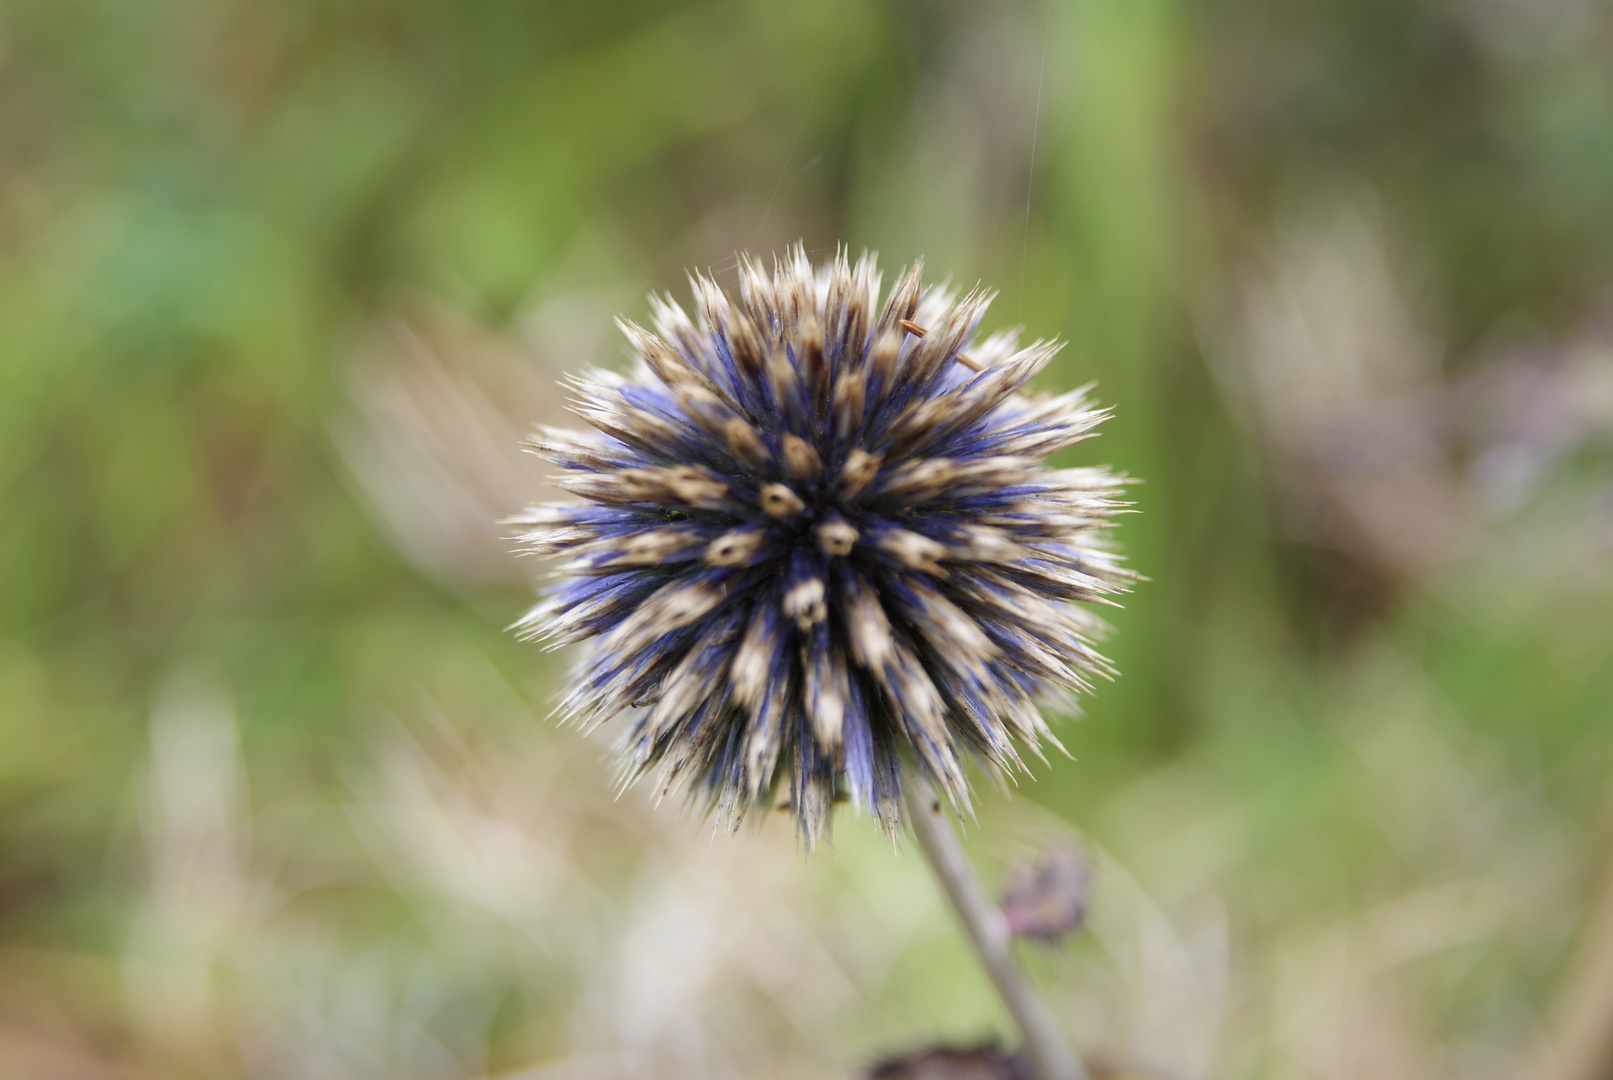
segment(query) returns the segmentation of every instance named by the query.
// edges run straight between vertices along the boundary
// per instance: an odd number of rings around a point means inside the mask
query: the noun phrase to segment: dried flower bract
[[[705,276],[692,276],[696,320],[669,298],[652,298],[655,332],[621,322],[638,362],[627,376],[596,370],[574,380],[575,409],[598,432],[540,431],[530,446],[564,471],[563,486],[584,502],[539,506],[518,517],[526,551],[567,556],[560,584],[517,625],[555,645],[593,639],[561,711],[590,725],[624,715],[624,781],[654,770],[664,791],[686,780],[694,797],[730,820],[784,795],[808,844],[818,838],[837,795],[865,807],[889,829],[897,828],[902,758],[908,752],[958,806],[967,802],[966,753],[1000,776],[1021,767],[1019,750],[1052,738],[1040,713],[1109,668],[1091,644],[1103,623],[1079,605],[1122,590],[1129,578],[1102,537],[1121,480],[1103,468],[1047,469],[1040,459],[1087,436],[1108,412],[1091,406],[1082,390],[1046,397],[1021,390],[1059,348],[1042,340],[1019,349],[1014,332],[976,336],[991,294],[922,286],[917,265],[903,272],[881,308],[875,260],[844,257],[814,269],[799,246],[770,273],[743,261],[737,302]]]

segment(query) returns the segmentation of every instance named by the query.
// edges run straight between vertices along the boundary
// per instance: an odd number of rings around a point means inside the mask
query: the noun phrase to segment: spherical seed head
[[[1038,705],[1055,704],[1110,667],[1091,645],[1103,624],[1082,606],[1123,590],[1130,579],[1103,537],[1122,480],[1103,468],[1047,469],[1041,459],[1088,436],[1108,412],[1089,406],[1083,391],[1039,397],[1021,389],[1059,348],[1046,341],[1019,348],[1015,332],[976,338],[990,294],[922,286],[919,265],[903,271],[882,307],[873,257],[812,267],[799,245],[769,274],[744,259],[737,302],[705,276],[691,276],[698,322],[669,298],[652,298],[655,333],[622,321],[638,363],[626,377],[599,370],[574,379],[575,409],[597,432],[540,431],[530,446],[564,471],[563,486],[583,502],[536,507],[519,517],[526,551],[569,556],[560,583],[517,626],[556,645],[591,639],[561,711],[590,725],[624,716],[623,782],[654,770],[664,792],[687,780],[690,793],[735,823],[788,787],[788,804],[808,845],[820,836],[835,800],[858,802],[889,830],[898,828],[902,759],[908,757],[961,806],[969,795],[962,758],[971,756],[999,775],[1023,768],[1018,751],[1052,739]]]

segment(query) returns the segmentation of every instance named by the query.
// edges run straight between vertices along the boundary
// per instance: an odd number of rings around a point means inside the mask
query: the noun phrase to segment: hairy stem
[[[1003,912],[989,897],[974,872],[957,836],[929,782],[911,772],[903,781],[909,819],[923,853],[969,937],[994,986],[1021,1033],[1024,1051],[1037,1080],[1088,1080],[1088,1073],[1061,1033],[1054,1016],[1022,971],[1014,964],[1011,954],[1012,935]]]

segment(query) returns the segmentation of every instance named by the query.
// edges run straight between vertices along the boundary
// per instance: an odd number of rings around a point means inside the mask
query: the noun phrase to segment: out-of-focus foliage
[[[1110,462],[1146,480],[1121,533],[1146,584],[1114,618],[1120,679],[1059,733],[1072,752],[1007,801],[985,792],[978,848],[994,872],[1079,826],[1095,869],[1087,935],[1037,968],[1085,1053],[1119,1075],[1410,1077],[1597,1076],[1613,915],[1593,890],[1607,848],[1613,652],[1613,14],[1596,0],[872,2],[520,3],[509,0],[12,0],[0,9],[0,1073],[25,1077],[847,1076],[886,1051],[986,1036],[1003,1023],[912,859],[885,852],[866,821],[840,820],[834,854],[802,864],[785,821],[716,843],[643,791],[613,801],[601,743],[545,724],[559,662],[505,636],[537,572],[504,556],[493,520],[541,492],[545,477],[512,447],[525,426],[561,414],[560,371],[621,358],[609,321],[696,264],[730,274],[735,250],[868,248],[1003,290],[991,319],[1073,342],[1042,381],[1064,388],[1095,378],[1118,417],[1069,460]]]

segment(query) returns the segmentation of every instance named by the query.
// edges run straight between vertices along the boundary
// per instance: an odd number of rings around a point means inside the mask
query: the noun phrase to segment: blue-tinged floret
[[[670,298],[652,298],[655,332],[623,321],[637,364],[626,376],[598,370],[573,379],[574,408],[596,431],[541,430],[530,445],[563,471],[562,486],[583,501],[535,507],[518,518],[526,551],[567,557],[559,584],[517,625],[555,645],[589,641],[561,711],[589,725],[622,719],[624,780],[655,771],[664,791],[681,783],[708,808],[734,821],[785,792],[805,840],[815,842],[838,798],[866,807],[888,830],[897,828],[904,757],[928,774],[957,805],[967,801],[966,756],[1001,776],[1023,768],[1019,752],[1053,739],[1040,712],[1112,670],[1092,646],[1104,625],[1080,603],[1106,602],[1132,579],[1104,539],[1122,480],[1103,468],[1052,470],[1039,463],[1050,453],[1088,437],[1108,413],[1089,404],[1084,389],[1054,397],[1022,390],[1059,348],[1041,340],[1021,349],[1013,332],[976,337],[990,294],[922,286],[918,265],[903,272],[881,307],[874,259],[811,266],[799,246],[770,273],[743,262],[737,303],[706,277],[694,275],[695,320]]]

